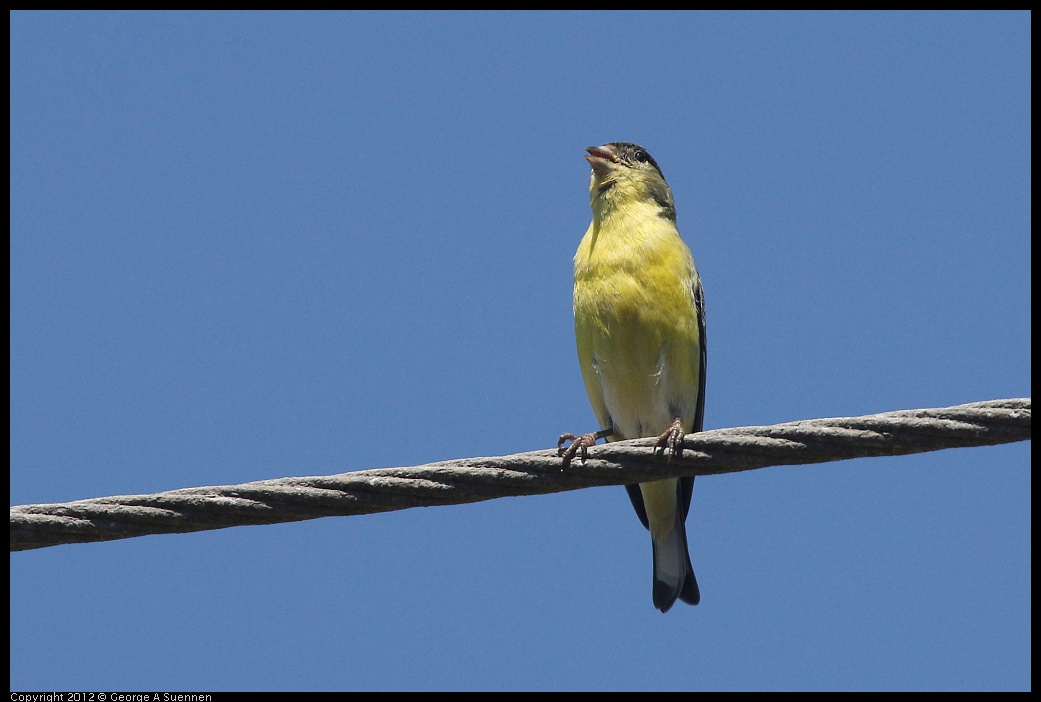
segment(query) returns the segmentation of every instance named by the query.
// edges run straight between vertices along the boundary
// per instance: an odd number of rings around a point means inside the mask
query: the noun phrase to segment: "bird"
[[[587,148],[585,157],[591,166],[590,197],[592,220],[574,256],[574,319],[578,354],[584,385],[601,431],[582,435],[562,434],[557,445],[566,470],[577,453],[584,463],[588,448],[601,438],[611,441],[658,436],[656,447],[671,458],[681,456],[683,436],[703,430],[706,370],[705,304],[701,280],[690,251],[678,232],[673,194],[657,162],[642,146],[627,142],[614,142]],[[638,517],[651,534],[653,561],[653,605],[664,614],[678,600],[694,606],[700,602],[700,592],[689,557],[685,523],[691,502],[694,477],[679,477],[625,486]]]

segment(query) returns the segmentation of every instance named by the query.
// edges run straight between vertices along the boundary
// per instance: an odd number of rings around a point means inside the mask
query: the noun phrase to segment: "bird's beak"
[[[584,157],[590,164],[595,174],[599,177],[605,176],[613,170],[613,165],[619,163],[619,159],[615,148],[609,144],[600,146],[587,147],[588,155]]]

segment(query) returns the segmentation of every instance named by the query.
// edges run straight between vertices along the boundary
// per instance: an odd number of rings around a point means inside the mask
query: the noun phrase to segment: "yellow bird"
[[[592,170],[590,192],[593,219],[577,250],[574,261],[574,312],[578,354],[586,390],[602,431],[580,436],[562,434],[558,446],[566,467],[579,451],[584,461],[587,449],[601,437],[610,441],[658,436],[658,446],[675,456],[681,452],[683,435],[703,429],[706,354],[704,298],[700,278],[691,254],[678,232],[673,196],[659,166],[646,150],[632,143],[616,142],[586,149]],[[625,486],[638,516],[651,533],[653,552],[653,604],[664,613],[678,600],[697,605],[701,596],[689,558],[685,527],[695,478],[683,477]]]

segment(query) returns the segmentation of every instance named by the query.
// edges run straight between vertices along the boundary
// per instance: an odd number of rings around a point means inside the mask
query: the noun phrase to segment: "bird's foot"
[[[570,433],[562,434],[558,440],[557,455],[563,457],[562,470],[566,470],[570,465],[575,455],[579,453],[582,463],[586,461],[588,448],[594,446],[597,440],[609,436],[613,433],[613,428],[577,436]],[[563,444],[568,441],[573,442],[565,449]]]
[[[677,417],[668,429],[659,436],[655,445],[655,449],[661,449],[663,454],[668,450],[669,458],[670,463],[673,457],[680,458],[683,448],[682,442],[685,435],[681,420]]]

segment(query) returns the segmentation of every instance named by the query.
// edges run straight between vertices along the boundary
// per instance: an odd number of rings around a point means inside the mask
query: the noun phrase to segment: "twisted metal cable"
[[[10,551],[19,551],[64,544],[114,540],[150,534],[191,532],[236,526],[290,522],[329,516],[357,515],[424,506],[468,503],[508,496],[544,494],[595,486],[618,485],[684,475],[712,475],[780,465],[808,464],[862,457],[903,455],[948,448],[992,445],[1031,439],[1031,398],[1019,398],[971,403],[943,408],[907,410],[855,417],[814,419],[768,426],[729,428],[686,435],[681,456],[670,460],[653,452],[654,439],[637,439],[590,448],[587,462],[575,461],[565,472],[555,449],[495,457],[458,459],[412,467],[375,469],[327,476],[281,478],[234,485],[186,488],[149,495],[112,496],[57,504],[22,505],[11,508]]]

